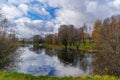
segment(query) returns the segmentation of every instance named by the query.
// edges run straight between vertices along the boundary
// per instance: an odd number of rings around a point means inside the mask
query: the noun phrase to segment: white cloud
[[[23,17],[25,18],[22,18],[15,20],[15,24],[14,22],[15,26],[10,28],[14,30],[15,30],[19,37],[32,37],[33,35],[40,34],[43,36],[44,34],[48,32],[48,33],[53,32],[53,24],[51,22],[47,21],[46,22],[41,20],[30,20],[29,18]]]
[[[56,30],[57,30],[60,25],[63,24],[72,24],[76,26],[76,27],[80,27],[80,25],[87,21],[85,15],[84,15],[86,1],[80,0],[69,0],[71,1],[67,0],[54,0],[50,1],[52,0],[46,0],[48,1],[48,5],[52,7],[56,7],[61,8],[55,11],[56,16],[55,20],[54,20],[56,25],[55,26],[55,30]],[[42,3],[42,0],[38,0],[41,1]],[[85,3],[83,3],[84,1]],[[56,32],[57,32],[57,31],[54,31]]]
[[[17,18],[21,17],[23,14],[16,6],[12,5],[3,4],[2,7],[2,11],[5,13],[6,17],[10,19]]]
[[[17,5],[21,3],[28,3],[35,0],[7,0],[7,3]]]
[[[68,9],[69,10],[63,9],[60,10],[56,12],[57,17],[56,18],[56,22],[60,24],[72,24],[77,26],[81,24],[81,22],[84,22],[85,21],[83,16],[80,12],[76,11],[72,11]]]
[[[114,2],[113,3],[116,8],[120,8],[120,0],[114,0]]]
[[[93,12],[96,11],[97,7],[97,2],[96,1],[92,1],[88,3],[87,6],[87,12],[95,13]]]
[[[37,5],[33,5],[29,6],[29,11],[33,13],[37,13],[37,15],[43,16],[47,16],[49,20],[50,16],[51,17],[49,13],[50,12],[47,12],[44,6],[39,6],[39,4],[35,4]]]
[[[13,4],[19,4],[20,0],[8,0],[8,3]]]
[[[26,15],[28,10],[28,5],[24,4],[21,4],[17,7],[21,9],[21,11],[25,13]]]

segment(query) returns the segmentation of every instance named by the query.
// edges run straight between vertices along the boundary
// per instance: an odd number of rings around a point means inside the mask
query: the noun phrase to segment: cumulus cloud
[[[36,34],[44,34],[53,32],[57,32],[57,30],[61,24],[72,24],[76,26],[74,27],[79,27],[84,23],[86,23],[91,26],[96,19],[100,19],[102,20],[107,17],[109,17],[113,15],[117,15],[120,14],[120,10],[119,12],[120,6],[120,1],[118,0],[51,0],[53,1],[49,0],[10,0],[4,1],[6,0],[1,0],[0,6],[2,10],[5,14],[10,20],[10,21],[13,25],[13,27],[12,27],[21,37],[23,36],[28,36]],[[10,26],[12,26],[11,24]],[[52,10],[49,10],[50,9]],[[24,35],[23,34],[24,32]]]
[[[36,15],[45,16],[43,17],[48,17],[48,19],[51,17],[49,13],[50,12],[47,12],[45,8],[41,6],[40,7],[38,3],[37,5],[30,6],[29,8],[29,12],[34,13],[32,14],[36,13]]]
[[[38,34],[43,35],[48,32],[53,32],[53,24],[51,22],[47,21],[46,22],[41,20],[30,20],[29,18],[23,17],[25,18],[21,18],[17,20],[14,21],[16,22],[12,23],[16,25],[15,26],[10,28],[13,29],[18,32],[16,32],[18,35],[18,37],[27,37],[28,38],[32,36],[33,35],[37,35]]]
[[[81,13],[77,11],[73,11],[64,9],[59,10],[61,11],[56,12],[57,17],[56,18],[56,22],[57,22],[61,24],[70,24],[79,25],[81,23],[79,22],[84,22],[84,18],[82,13],[81,15]],[[79,18],[80,17],[82,18]]]
[[[24,4],[21,4],[17,7],[25,14],[27,14],[28,9],[28,5]]]
[[[96,1],[92,1],[87,3],[89,4],[86,6],[87,10],[87,12],[95,13],[93,12],[96,11],[97,7],[97,2]]]
[[[113,3],[116,8],[120,8],[120,0],[114,0],[114,2]]]
[[[23,14],[16,6],[12,5],[3,4],[2,7],[2,11],[6,14],[7,18],[12,19],[10,18],[14,19],[12,18],[18,18],[22,16]]]

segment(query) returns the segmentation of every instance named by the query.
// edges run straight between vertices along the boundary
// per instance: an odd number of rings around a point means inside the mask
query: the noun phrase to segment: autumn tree
[[[83,26],[79,28],[75,28],[74,25],[63,25],[59,28],[58,37],[60,43],[66,46],[68,45],[72,46],[70,45],[75,45],[77,48],[78,49],[80,45],[80,43],[84,43],[84,45],[87,39],[88,39],[87,26],[85,23]]]
[[[83,43],[85,46],[87,35],[87,25],[84,23],[82,27],[83,28],[82,33],[83,37],[82,40],[83,38]]]
[[[54,34],[46,34],[45,37],[45,42],[49,44],[53,44],[54,40]]]
[[[72,26],[68,28],[68,42],[71,47],[72,43],[74,45],[77,38],[76,39],[77,35],[77,29],[73,26],[75,25],[70,25]]]
[[[102,27],[102,22],[100,20],[96,20],[93,25],[94,28],[93,29],[92,36],[94,40],[95,43],[98,42],[100,37],[99,38],[100,31],[101,25]]]
[[[52,44],[58,44],[58,35],[59,34],[55,33],[52,38]]]
[[[69,34],[68,27],[66,27],[62,29],[58,32],[58,35],[59,43],[64,45],[66,49],[68,45]]]
[[[79,49],[79,47],[81,40],[81,28],[75,28],[74,32],[75,30],[74,35],[75,35],[74,38],[74,44],[76,47],[76,49]]]
[[[120,76],[120,64],[119,60],[120,56],[120,16],[114,16],[110,18],[106,18],[103,22],[99,21],[96,21],[94,25],[94,27],[96,31],[93,31],[93,32],[94,39],[96,43],[96,48],[98,51],[99,52],[95,54],[94,65],[94,72],[98,74],[105,75],[105,74],[110,75]]]

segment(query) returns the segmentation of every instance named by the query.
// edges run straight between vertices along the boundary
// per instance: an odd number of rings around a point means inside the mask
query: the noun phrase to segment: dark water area
[[[39,75],[56,76],[75,76],[88,75],[92,75],[92,68],[93,54],[91,53],[81,51],[77,51],[68,49],[69,50],[55,49],[51,49],[39,47],[31,45],[21,45],[17,50],[15,54],[17,55],[12,55],[12,59],[10,63],[9,61],[9,65],[4,66],[3,70],[12,71],[23,73],[25,73],[35,75]]]

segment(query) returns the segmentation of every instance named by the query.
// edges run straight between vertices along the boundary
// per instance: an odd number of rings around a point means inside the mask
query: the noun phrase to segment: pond
[[[13,62],[6,66],[5,67],[4,69],[9,71],[13,71],[17,72],[30,74],[35,75],[39,75],[56,76],[75,76],[88,75],[92,75],[92,67],[93,55],[92,53],[88,53],[83,51],[77,51],[69,49],[68,50],[56,49],[52,49],[39,47],[31,45],[28,45],[24,46],[20,46],[17,50],[16,52],[17,56],[12,55]]]

